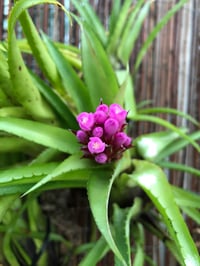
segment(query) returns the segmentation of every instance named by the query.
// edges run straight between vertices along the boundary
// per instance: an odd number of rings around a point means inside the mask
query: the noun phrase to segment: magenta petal
[[[127,148],[131,147],[132,142],[132,138],[128,136],[127,136],[126,140],[123,145],[125,145],[123,146]]]
[[[92,132],[92,135],[95,137],[100,137],[98,138],[102,137],[103,133],[103,128],[101,127],[95,127]]]
[[[107,114],[104,112],[100,110],[98,112],[97,110],[94,114],[94,117],[95,123],[99,124],[103,124],[107,118]]]
[[[79,142],[83,144],[86,144],[88,140],[88,137],[86,132],[82,130],[78,130],[76,133],[76,136]]]
[[[81,112],[83,113],[81,113],[77,116],[77,120],[81,129],[84,130],[88,131],[91,130],[94,124],[94,117],[93,113]]]
[[[91,154],[96,154],[101,153],[105,150],[105,146],[106,146],[104,142],[98,137],[90,137],[90,140],[88,144],[88,150],[89,150]]]
[[[106,154],[105,153],[101,153],[95,156],[95,161],[100,164],[102,164],[106,163],[108,158]]]
[[[122,146],[126,141],[127,140],[127,136],[126,133],[122,132],[117,132],[119,133],[116,133],[114,141],[114,145],[118,148]]]
[[[121,124],[125,123],[125,118],[126,120],[127,114],[128,112],[122,108],[119,104],[111,104],[109,110],[109,115],[110,117],[115,119],[119,121],[120,125]]]
[[[96,109],[96,111],[102,111],[106,113],[108,113],[109,107],[105,104],[100,104]]]
[[[104,124],[104,129],[106,133],[110,136],[115,134],[119,129],[119,123],[116,119],[110,118],[106,120]]]

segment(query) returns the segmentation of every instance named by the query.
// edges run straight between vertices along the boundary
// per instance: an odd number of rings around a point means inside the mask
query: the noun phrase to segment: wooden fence
[[[180,110],[188,113],[200,121],[200,0],[188,0],[183,9],[176,14],[159,34],[149,51],[145,57],[135,80],[135,88],[137,101],[149,100],[153,101],[154,106],[178,108]],[[58,9],[45,5],[41,7],[35,7],[30,10],[32,16],[37,27],[44,30],[47,33],[55,40],[77,44],[79,43],[79,30],[76,24],[69,28],[68,22],[63,13]],[[150,11],[145,21],[140,37],[137,42],[133,52],[132,61],[134,59],[139,47],[153,27],[172,6],[179,1],[175,0],[156,0],[152,2]],[[74,220],[72,224],[76,224],[79,229],[80,237],[83,243],[86,239],[87,224],[88,222],[87,215],[83,212],[87,210],[87,202],[82,200],[85,197],[83,192],[77,191],[73,209],[78,215],[72,215]],[[151,237],[147,236],[147,250],[153,257],[158,266],[174,266],[176,265],[165,249],[162,243]],[[198,179],[187,174],[170,171],[169,178],[172,183],[193,191],[200,192],[200,183]],[[200,169],[200,159],[199,155],[192,147],[188,147],[186,150],[174,156],[174,160]],[[111,0],[90,0],[91,3],[106,26],[112,2]],[[11,7],[12,1],[0,0],[0,39],[6,39],[6,23],[8,14]],[[156,126],[146,123],[135,124],[132,135],[136,136],[142,133],[154,131],[158,129]],[[177,118],[168,115],[168,120],[174,122],[180,127],[189,126],[192,131],[194,127],[183,119]],[[200,247],[200,234],[195,225],[190,222],[190,229],[193,236]],[[97,265],[112,265],[112,257],[108,256],[103,262]],[[62,4],[69,6],[68,0],[61,0]],[[77,265],[77,259],[74,259],[70,265]]]

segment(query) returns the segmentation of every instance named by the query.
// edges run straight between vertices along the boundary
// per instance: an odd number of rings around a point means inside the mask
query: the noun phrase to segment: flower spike
[[[95,112],[93,113],[82,112],[77,116],[77,120],[79,124],[80,130],[76,131],[76,136],[78,141],[83,145],[81,149],[83,152],[83,158],[90,158],[94,160],[99,164],[103,164],[120,159],[122,155],[125,150],[131,147],[132,140],[124,131],[126,124],[126,120],[128,112],[122,108],[119,104],[114,103],[109,106],[105,104],[101,101]]]

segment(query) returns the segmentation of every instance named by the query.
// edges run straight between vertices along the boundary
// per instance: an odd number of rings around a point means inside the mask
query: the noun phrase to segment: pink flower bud
[[[110,136],[115,134],[119,129],[119,123],[116,119],[110,118],[106,120],[104,124],[104,129],[106,133]]]
[[[98,138],[102,137],[103,133],[103,128],[101,127],[95,127],[92,132],[92,135],[95,137],[100,137]]]
[[[106,144],[103,142],[102,141],[99,137],[90,137],[90,140],[88,144],[88,150],[89,150],[91,154],[97,154],[102,153],[105,149]]]
[[[132,138],[128,136],[127,136],[126,140],[123,145],[123,146],[127,148],[131,147],[132,142]]]
[[[94,114],[94,117],[95,123],[99,124],[103,124],[107,118],[107,114],[103,111],[99,110],[100,111],[96,111]]]
[[[111,104],[109,110],[109,116],[112,118],[116,119],[120,124],[121,125],[125,123],[125,120],[127,116],[127,111],[122,108],[119,104]]]
[[[109,107],[105,104],[100,104],[96,109],[96,111],[102,111],[106,113],[108,113]]]
[[[94,117],[93,113],[81,112],[83,113],[81,113],[77,116],[77,120],[81,129],[87,131],[91,130],[94,124]]]
[[[102,164],[106,163],[107,159],[108,159],[106,154],[105,153],[101,153],[95,156],[95,160],[97,163]]]
[[[116,148],[120,148],[126,141],[127,140],[127,136],[126,133],[122,132],[117,132],[119,133],[116,133],[114,141],[114,144]]]
[[[76,132],[76,136],[79,142],[83,144],[86,144],[88,140],[88,137],[85,131],[81,130],[79,130]]]

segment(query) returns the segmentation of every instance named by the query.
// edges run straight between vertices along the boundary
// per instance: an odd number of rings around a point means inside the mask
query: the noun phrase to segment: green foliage
[[[147,262],[151,265],[156,265],[146,253],[145,246],[145,234],[147,230],[161,240],[173,255],[179,264],[185,266],[199,266],[200,259],[197,249],[181,212],[190,217],[196,224],[200,224],[199,195],[170,184],[163,169],[172,169],[200,177],[200,171],[192,167],[171,161],[171,155],[191,145],[200,153],[199,139],[200,135],[199,129],[190,133],[188,129],[181,129],[170,122],[157,116],[158,113],[172,114],[184,118],[199,128],[199,122],[189,115],[171,108],[145,108],[150,99],[144,99],[143,103],[137,105],[134,93],[134,79],[129,69],[129,59],[151,5],[151,1],[138,0],[135,5],[129,0],[117,0],[113,2],[107,30],[103,25],[88,1],[71,0],[78,14],[68,12],[57,0],[18,0],[14,5],[9,16],[8,27],[8,42],[0,45],[0,138],[1,142],[0,153],[0,216],[1,244],[3,252],[0,257],[10,265],[31,265],[36,262],[40,265],[48,265],[48,254],[45,249],[45,241],[60,241],[76,254],[85,254],[79,266],[95,266],[110,250],[114,255],[114,266],[142,266]],[[100,166],[88,159],[81,158],[80,146],[73,132],[79,128],[75,116],[80,112],[93,112],[102,99],[105,104],[118,103],[128,110],[128,119],[130,123],[147,121],[162,126],[164,130],[139,136],[133,141],[133,148],[125,153],[119,161]],[[52,232],[44,233],[50,230],[46,224],[38,200],[43,191],[62,188],[83,188],[87,190],[90,207],[96,226],[101,235],[99,239],[91,229],[91,243],[73,249],[73,243],[69,243],[60,235],[56,235]],[[29,7],[46,3],[56,5],[71,19],[79,23],[81,35],[80,48],[52,41],[43,32],[39,34],[28,12]],[[147,37],[136,58],[134,71],[135,75],[148,49],[160,31],[174,14],[182,7],[186,0],[180,0],[162,18]],[[25,64],[22,53],[32,54],[44,76],[43,79]],[[19,20],[26,39],[17,40],[14,29]],[[26,250],[30,239],[35,251],[31,254]]]
[[[135,170],[131,176],[142,188],[147,194],[151,199],[154,204],[159,211],[163,218],[170,235],[172,239],[174,239],[175,243],[178,247],[179,252],[180,251],[184,266],[185,265],[197,265],[200,263],[200,259],[195,245],[186,226],[173,197],[173,194],[169,184],[162,170],[154,164],[149,162],[134,160]]]
[[[91,100],[92,100],[85,85],[82,81],[83,80],[79,79],[78,75],[73,68],[63,56],[62,54],[50,40],[48,40],[47,36],[43,34],[42,35],[43,39],[48,49],[49,53],[54,61],[58,70],[61,80],[64,91],[68,94],[73,101],[78,113],[84,111],[90,111],[92,107]]]
[[[11,82],[12,84],[12,92],[13,96],[19,104],[23,106],[27,112],[29,114],[36,119],[43,121],[51,121],[55,122],[55,118],[53,112],[43,100],[31,77],[25,64],[18,46],[15,34],[14,29],[15,24],[18,17],[23,10],[24,6],[23,1],[17,3],[15,7],[12,11],[9,21],[8,26],[8,64]],[[20,4],[18,9],[18,3]],[[17,11],[15,14],[15,10]]]
[[[54,126],[48,125],[38,122],[29,120],[14,118],[5,117],[0,119],[0,130],[4,131],[8,133],[13,133],[18,136],[39,144],[59,150],[71,154],[75,152],[79,151],[79,145],[76,140],[75,136],[69,131]]]
[[[103,102],[107,104],[111,104],[118,91],[118,86],[116,76],[110,62],[107,54],[103,47],[99,41],[95,36],[91,30],[86,26],[82,32],[82,49],[83,71],[84,77],[87,85],[90,96],[93,102],[94,109],[98,105],[101,98],[103,98]],[[90,60],[87,59],[90,58]],[[95,74],[98,73],[98,75]]]
[[[174,14],[188,1],[186,0],[180,0],[170,9],[156,25],[148,36],[140,50],[137,56],[135,64],[135,70],[137,71],[142,61],[142,60],[148,49],[151,45],[153,41],[161,30],[167,23]]]

